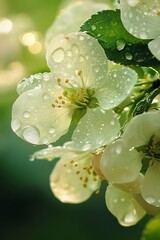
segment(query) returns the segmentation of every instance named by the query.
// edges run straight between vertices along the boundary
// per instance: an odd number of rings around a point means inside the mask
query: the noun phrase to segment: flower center
[[[142,167],[141,172],[144,173],[146,172],[149,166],[150,165],[154,163],[154,161],[156,161],[160,162],[160,142],[159,131],[158,134],[152,135],[147,145],[140,146],[136,148],[137,151],[143,154],[142,163]]]
[[[74,107],[75,109],[80,108],[84,108],[88,107],[90,108],[94,108],[98,107],[98,102],[96,98],[94,97],[95,91],[93,88],[86,88],[82,77],[82,71],[78,71],[78,74],[76,74],[80,77],[81,81],[81,85],[77,87],[73,86],[70,80],[68,79],[65,80],[65,87],[62,83],[61,79],[57,79],[57,81],[58,85],[62,87],[64,90],[63,94],[59,96],[58,97],[54,102],[52,105],[53,108],[59,107],[57,108],[66,107]]]

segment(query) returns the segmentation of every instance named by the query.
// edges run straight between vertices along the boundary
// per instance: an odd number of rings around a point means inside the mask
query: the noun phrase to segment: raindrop
[[[130,19],[133,17],[133,13],[131,12],[129,12],[129,15],[128,15]]]
[[[98,32],[97,37],[100,37],[102,35],[99,33]]]
[[[95,31],[96,30],[96,26],[94,25],[91,26],[92,31]]]
[[[55,132],[55,128],[50,128],[49,131],[50,134],[53,134]]]
[[[122,197],[120,200],[122,202],[126,201],[124,200],[126,199]]]
[[[128,214],[124,217],[124,223],[128,225],[129,224],[130,224],[135,221],[136,217],[137,216],[133,213],[135,212],[132,212]]]
[[[126,59],[128,60],[132,60],[133,57],[131,53],[127,52],[125,55]]]
[[[84,62],[84,58],[81,54],[79,58],[80,60],[80,62]]]
[[[151,195],[145,198],[145,200],[150,204],[152,204],[157,200],[152,196]]]
[[[139,0],[127,0],[128,4],[132,7],[136,6],[138,4]]]
[[[145,57],[143,53],[136,53],[134,57],[135,61],[139,62],[143,62],[145,59]]]
[[[50,79],[48,74],[46,73],[44,73],[43,76],[44,81],[49,81],[49,79]]]
[[[70,57],[72,56],[72,52],[71,51],[67,51],[67,56],[71,56]]]
[[[40,135],[39,130],[35,127],[31,126],[27,126],[23,129],[22,133],[22,137],[27,141],[33,144],[38,144],[40,139]]]
[[[64,58],[64,52],[63,48],[58,48],[53,52],[52,57],[55,62],[61,62]]]
[[[94,70],[97,74],[99,71],[99,67],[97,65],[94,69]]]
[[[119,154],[122,152],[122,149],[121,145],[117,145],[116,149],[116,153]]]
[[[75,44],[74,43],[72,47],[72,51],[74,54],[78,54],[79,52],[79,47]]]
[[[109,123],[113,126],[115,125],[115,121],[113,120]]]
[[[144,32],[141,32],[139,35],[140,38],[143,39],[148,39],[148,35]]]
[[[91,144],[87,144],[83,146],[82,149],[84,151],[91,149]]]
[[[21,127],[21,124],[19,120],[18,119],[14,119],[11,123],[12,130],[15,132]]]
[[[125,45],[125,41],[122,39],[120,39],[116,41],[116,45],[118,50],[120,51],[124,49]]]
[[[30,116],[30,112],[29,111],[25,111],[23,114],[24,119],[25,118],[29,118]]]
[[[81,41],[84,40],[84,36],[80,35],[79,38]]]

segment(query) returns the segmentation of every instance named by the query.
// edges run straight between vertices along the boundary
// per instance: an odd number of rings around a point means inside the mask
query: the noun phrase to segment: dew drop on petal
[[[116,42],[117,49],[120,51],[124,49],[125,45],[125,41],[122,39],[118,39]]]
[[[55,128],[50,128],[49,131],[50,134],[53,134],[55,132]]]
[[[147,33],[143,32],[142,31],[139,35],[140,38],[143,39],[148,39],[148,37]]]
[[[40,139],[40,135],[39,130],[35,127],[31,126],[28,126],[24,127],[24,128],[22,132],[22,137],[27,141],[33,144],[38,144]]]
[[[59,48],[57,49],[52,53],[52,57],[55,62],[61,62],[64,58],[64,53],[65,55],[63,48]]]
[[[149,196],[144,199],[150,204],[153,204],[156,200],[153,196],[149,195]]]
[[[132,7],[134,7],[138,4],[139,0],[127,0],[128,4]]]
[[[11,126],[14,132],[16,132],[21,126],[21,124],[19,120],[18,119],[14,119],[11,123]]]
[[[97,74],[99,71],[99,67],[97,65],[94,69],[94,70]]]
[[[116,153],[119,154],[122,152],[122,149],[121,145],[117,145],[116,149]]]
[[[30,112],[29,111],[25,111],[23,114],[24,119],[25,118],[29,118],[30,116]]]
[[[71,50],[72,48],[72,53],[74,54],[78,54],[79,52],[79,47],[75,44],[73,44]]]

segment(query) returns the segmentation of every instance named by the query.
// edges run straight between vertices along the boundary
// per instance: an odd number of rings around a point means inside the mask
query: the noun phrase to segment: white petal
[[[100,164],[100,168],[103,174],[109,182],[118,183],[120,184],[123,183],[133,182],[138,176],[141,169],[142,164],[141,163],[141,155],[136,151],[134,149],[130,151],[126,143],[121,140],[117,140],[116,142],[112,144],[107,146],[102,156]]]
[[[157,38],[151,41],[148,45],[149,48],[153,55],[160,61],[160,37],[157,37]]]
[[[160,132],[160,124],[159,126],[160,120],[160,112],[146,112],[148,113],[144,113],[135,117],[130,121],[125,130],[122,138],[126,140],[129,147],[129,148],[142,146],[148,143],[150,139],[155,133]]]
[[[54,147],[50,145],[49,144],[48,148],[43,149],[34,153],[31,158],[31,160],[40,159],[47,159],[51,161],[52,160],[56,158],[64,158],[65,156],[65,160],[70,160],[72,157],[73,159],[77,157],[77,155],[81,154],[82,156],[82,151],[79,151],[79,150],[68,147],[62,146],[64,147],[56,146],[58,147]],[[84,154],[86,154],[85,151]]]
[[[49,29],[46,36],[46,46],[48,45],[52,38],[59,34],[67,34],[73,32],[78,32],[83,23],[91,17],[91,15],[97,13],[97,12],[102,10],[109,9],[109,7],[108,5],[104,3],[100,3],[88,2],[84,1],[86,2],[76,2],[72,4],[68,7],[66,8],[62,11],[60,13],[55,20],[52,25]]]
[[[146,202],[157,207],[160,207],[160,172],[160,163],[155,161],[153,164],[154,165],[149,166],[149,167],[145,175],[144,180],[142,186],[142,195]]]
[[[102,110],[98,107],[99,108],[93,108],[95,109],[88,108],[86,113],[83,117],[78,124],[78,125],[73,134],[72,138],[74,143],[76,147],[84,150],[93,149],[95,149],[99,147],[107,144],[111,142],[118,136],[120,128],[119,123],[117,116],[114,112],[110,110],[106,111]]]
[[[113,70],[108,73],[106,82],[105,82],[104,86],[100,90],[95,93],[95,97],[96,97],[100,105],[103,109],[110,109],[115,107],[119,105],[123,100],[127,98],[127,97],[131,92],[138,78],[137,73],[134,71],[128,68],[121,68],[123,69]]]
[[[144,217],[145,213],[145,212],[143,209],[136,201],[133,197],[133,195],[125,192],[115,187],[110,184],[107,188],[105,197],[106,201],[106,204],[109,210],[117,219],[122,226],[131,226],[136,224],[140,219]]]
[[[35,144],[48,144],[55,141],[67,132],[71,121],[72,113],[72,109],[66,108],[68,107],[54,108],[53,109],[52,104],[55,99],[54,91],[50,89],[46,90],[42,85],[40,88],[36,88],[32,90],[26,91],[20,95],[13,105],[12,112],[12,121],[11,125],[14,132],[20,137],[30,143]]]
[[[103,79],[106,78],[107,70],[107,59],[103,49],[100,45],[97,40],[90,36],[85,33],[79,33],[73,33],[66,35],[61,34],[53,38],[47,49],[47,57],[46,55],[48,65],[53,73],[56,79],[60,79],[64,86],[73,88],[73,87],[83,87],[87,88],[90,87],[95,88],[100,87],[103,83]],[[69,83],[66,83],[65,79],[69,80]]]
[[[98,176],[95,176],[92,166],[92,156],[88,153],[84,156],[83,152],[82,154],[77,154],[77,159],[75,156],[71,156],[70,160],[66,160],[65,157],[59,161],[58,162],[55,167],[50,177],[50,185],[53,192],[56,197],[61,201],[67,203],[79,203],[85,201],[91,196],[93,192],[99,189],[100,185],[100,180]]]
[[[147,0],[143,1],[139,0],[135,6],[129,4],[129,1],[125,0],[120,0],[121,6],[121,19],[125,28],[127,29],[127,31],[136,37],[143,39],[150,39],[158,37],[160,34],[160,16],[159,18],[158,13],[160,10],[160,1],[158,0],[151,1]]]

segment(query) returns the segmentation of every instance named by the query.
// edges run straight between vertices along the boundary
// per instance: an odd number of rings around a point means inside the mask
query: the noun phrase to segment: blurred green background
[[[109,213],[105,205],[104,195],[105,189],[105,184],[103,185],[99,195],[93,195],[91,199],[79,205],[62,204],[52,195],[49,185],[49,177],[55,162],[49,163],[46,161],[39,161],[29,162],[29,156],[40,148],[31,145],[18,138],[12,131],[10,127],[11,113],[12,104],[17,97],[16,88],[16,83],[21,79],[37,72],[47,71],[47,66],[45,60],[44,40],[45,32],[52,23],[55,17],[62,5],[62,0],[29,0],[25,1],[13,0],[0,0],[0,195],[0,215],[1,219],[0,230],[0,239],[3,240],[44,240],[56,239],[60,240],[64,239],[89,240],[93,239],[120,240],[139,240],[144,226],[148,219],[147,217],[135,226],[127,228],[122,227],[118,224],[116,219]],[[27,39],[33,40],[28,46]]]

